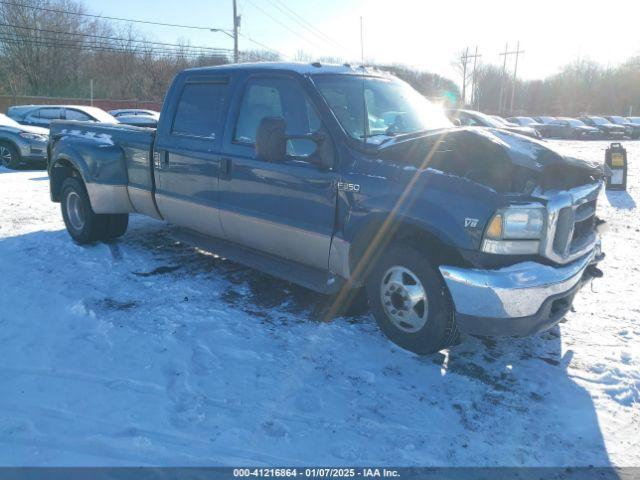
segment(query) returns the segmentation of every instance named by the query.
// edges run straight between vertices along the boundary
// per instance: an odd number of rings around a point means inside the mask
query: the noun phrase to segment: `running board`
[[[213,237],[209,237],[187,229],[181,228],[171,235],[176,240],[215,254],[229,260],[320,293],[327,294],[336,294],[345,283],[343,279],[326,271],[303,265],[226,241]]]

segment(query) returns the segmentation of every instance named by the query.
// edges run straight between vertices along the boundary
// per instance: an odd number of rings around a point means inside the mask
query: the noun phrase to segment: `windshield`
[[[4,126],[8,126],[12,127],[19,128],[22,126],[17,122],[4,114],[0,114],[0,125]]]
[[[319,74],[313,76],[313,80],[345,131],[353,138],[360,139],[375,136],[392,136],[398,134],[452,127],[452,123],[446,117],[444,112],[404,82],[394,79],[374,77],[363,77],[352,75],[339,75]],[[367,122],[364,113],[365,107],[367,114]]]
[[[634,124],[640,124],[640,117],[629,117],[629,121]]]
[[[527,117],[516,117],[521,125],[525,126],[537,123],[536,121],[531,118]]]
[[[580,126],[587,126],[581,120],[575,119],[567,119],[568,124],[575,127]]]
[[[489,127],[497,128],[501,128],[505,126],[505,123],[499,121],[493,117],[480,112],[472,112],[468,113],[468,117],[475,117],[476,121],[476,124],[480,124]]]
[[[600,125],[606,125],[612,123],[607,120],[601,117],[591,117],[591,119],[595,124]]]
[[[618,116],[612,116],[610,117],[609,117],[612,122],[618,124],[623,124],[628,122],[622,117]]]

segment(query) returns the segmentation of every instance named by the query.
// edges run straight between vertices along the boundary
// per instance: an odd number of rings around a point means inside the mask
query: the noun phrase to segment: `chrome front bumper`
[[[555,267],[534,262],[525,262],[495,270],[467,269],[442,265],[440,269],[453,301],[460,330],[472,333],[492,335],[526,335],[549,327],[558,322],[570,307],[573,296],[582,284],[586,268],[598,262],[602,256],[599,241],[592,251],[575,261],[565,265]]]

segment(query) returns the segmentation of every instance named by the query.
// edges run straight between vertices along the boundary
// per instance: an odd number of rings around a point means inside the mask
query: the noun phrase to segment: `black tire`
[[[454,343],[458,336],[454,318],[452,302],[447,288],[440,274],[421,253],[409,245],[400,244],[391,248],[381,256],[366,279],[366,289],[370,308],[380,328],[389,339],[401,347],[418,354],[428,354],[436,352]],[[390,272],[396,272],[396,266],[412,274],[406,278],[407,282],[412,276],[416,277],[426,295],[426,313],[423,306],[422,315],[426,317],[426,322],[419,329],[409,332],[396,324],[387,309],[394,309],[394,302],[382,292],[384,285],[389,285]],[[412,313],[411,307],[405,313]],[[416,312],[420,310],[418,303]],[[386,300],[383,305],[383,296]]]
[[[70,177],[65,180],[62,185],[61,206],[62,215],[68,232],[75,241],[80,244],[86,244],[101,240],[105,238],[108,230],[110,215],[95,214],[92,208],[85,188],[82,182],[78,178]]]
[[[14,169],[18,168],[22,161],[21,157],[19,152],[14,145],[8,142],[0,142],[0,161],[1,165],[7,168]]]
[[[128,227],[129,218],[129,214],[111,214],[107,215],[108,219],[108,223],[106,233],[104,237],[105,240],[109,240],[114,239],[120,237],[125,234]]]

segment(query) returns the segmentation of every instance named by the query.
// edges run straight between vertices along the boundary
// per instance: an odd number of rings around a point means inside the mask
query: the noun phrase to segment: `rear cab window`
[[[171,129],[171,135],[194,137],[214,141],[219,133],[229,84],[228,79],[222,78],[214,80],[187,80],[181,92],[175,113]]]

